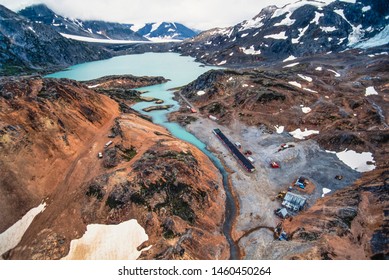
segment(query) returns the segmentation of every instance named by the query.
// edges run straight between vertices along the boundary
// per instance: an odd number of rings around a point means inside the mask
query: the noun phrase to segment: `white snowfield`
[[[283,62],[291,61],[296,59],[296,57],[292,55],[289,56],[289,57],[283,60]]]
[[[341,75],[337,72],[333,70],[329,69],[326,70],[335,74],[335,77],[340,77]]]
[[[263,21],[263,17],[259,17],[257,18],[248,20],[243,22],[241,28],[240,27],[239,31],[243,31],[248,29],[259,28],[263,26],[262,19]]]
[[[322,191],[323,192],[322,197],[323,197],[330,192],[331,192],[331,189],[325,188],[323,188]]]
[[[320,8],[326,5],[326,3],[317,1],[313,1],[303,0],[295,3],[289,4],[280,9],[276,10],[272,16],[272,18],[275,18],[282,15],[286,13],[288,13],[287,17],[289,17],[289,15],[293,14],[294,11],[301,7],[305,5],[311,5]]]
[[[180,42],[181,40],[174,39],[168,38],[170,37],[162,38],[147,38],[151,41],[145,41],[125,40],[101,39],[93,38],[81,36],[73,35],[62,33],[60,33],[63,37],[74,40],[79,41],[94,43],[98,43],[117,44],[122,44],[143,43],[151,43],[172,42]]]
[[[254,48],[254,45],[250,46],[248,49],[244,48],[241,47],[240,50],[244,53],[248,55],[257,55],[261,54],[261,50],[257,50],[257,52]]]
[[[277,133],[280,134],[284,132],[284,126],[280,126],[276,125],[277,126],[274,126],[276,130]]]
[[[71,241],[69,254],[62,259],[66,260],[136,260],[142,252],[137,250],[137,247],[148,240],[148,236],[142,226],[138,224],[137,220],[133,219],[117,225],[109,225],[91,224],[87,226],[87,230],[81,238]],[[147,250],[151,247],[144,249]]]
[[[302,36],[304,36],[305,33],[309,27],[309,25],[308,25],[304,28],[300,28],[298,29],[300,33],[299,34],[297,38],[292,38],[292,44],[295,44],[299,43],[300,40]]]
[[[311,112],[312,111],[310,107],[303,107],[301,108],[303,113],[307,114]]]
[[[370,171],[375,169],[375,165],[374,165],[375,162],[373,156],[371,152],[366,152],[358,153],[352,150],[346,150],[337,153],[332,151],[327,151],[325,152],[336,154],[336,155],[340,160],[351,168],[359,172],[365,172]],[[374,163],[372,164],[366,164],[369,162]]]
[[[197,92],[197,95],[200,96],[204,95],[206,92],[202,90],[201,90]]]
[[[299,88],[302,88],[302,85],[299,83],[295,81],[289,81],[288,83]]]
[[[314,93],[319,93],[317,91],[307,88],[303,88],[303,90]]]
[[[300,64],[301,63],[297,62],[295,63],[289,64],[285,66],[282,67],[284,68],[288,68],[296,66]]]
[[[47,203],[43,203],[28,211],[23,217],[4,232],[0,234],[0,256],[9,250],[13,248],[18,245],[27,229],[31,224],[33,220],[37,215],[45,210],[46,204]]]
[[[312,82],[313,80],[311,77],[300,74],[297,75],[300,77],[300,78],[305,80],[309,82]]]
[[[373,86],[368,87],[366,89],[365,96],[376,95],[378,95],[378,93]]]
[[[293,137],[301,140],[306,139],[304,138],[314,134],[319,134],[319,131],[315,130],[308,130],[306,127],[304,131],[303,131],[299,128],[289,133],[293,136]]]
[[[289,37],[285,35],[286,33],[286,31],[283,31],[277,34],[272,34],[264,36],[264,38],[270,38],[280,40],[284,40],[288,38]]]

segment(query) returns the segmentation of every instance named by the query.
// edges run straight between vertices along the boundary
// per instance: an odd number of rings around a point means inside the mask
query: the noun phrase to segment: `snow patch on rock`
[[[42,203],[34,208],[30,210],[18,221],[10,227],[5,231],[0,234],[0,256],[9,250],[13,248],[18,245],[22,238],[24,234],[27,230],[36,216],[40,213],[44,211],[46,207],[46,203]]]
[[[319,134],[319,131],[315,130],[308,130],[306,127],[304,131],[303,131],[299,128],[289,133],[293,136],[293,137],[301,140],[306,139],[304,138],[314,134]]]
[[[309,82],[312,82],[313,80],[311,77],[300,74],[297,75],[300,77],[300,78]]]
[[[325,188],[323,188],[322,191],[323,195],[322,193],[322,197],[323,197],[330,192],[331,192],[331,189]]]
[[[280,40],[284,40],[288,38],[285,34],[286,32],[287,31],[283,31],[277,34],[272,34],[264,36],[264,38],[270,38]]]
[[[335,77],[340,77],[341,75],[337,72],[333,70],[329,69],[326,70],[329,71],[335,74]]]
[[[288,83],[292,85],[297,87],[302,88],[302,85],[299,83],[295,81],[289,81]]]
[[[284,128],[286,128],[284,126],[280,126],[276,125],[277,126],[274,126],[276,130],[277,133],[280,134],[284,132]]]
[[[376,95],[378,95],[378,93],[373,86],[368,87],[366,89],[365,96]]]
[[[241,47],[240,49],[242,52],[248,55],[257,55],[261,54],[261,50],[257,50],[257,52],[254,48],[254,45],[250,46],[250,47],[246,49],[247,48],[243,48]]]
[[[109,225],[91,224],[87,226],[87,230],[81,238],[71,241],[69,254],[62,259],[73,260],[136,260],[142,252],[137,250],[138,246],[148,240],[148,236],[142,226],[141,227],[135,218],[117,225]]]
[[[293,67],[299,64],[299,62],[297,62],[295,63],[289,64],[285,66],[282,67],[285,68]]]
[[[373,156],[371,152],[366,152],[358,153],[352,150],[346,150],[337,153],[332,151],[325,151],[329,153],[334,153],[340,160],[351,168],[359,172],[365,172],[370,171],[375,169],[375,165],[374,164],[375,162]],[[367,164],[370,162],[372,164]]]
[[[292,55],[289,56],[289,57],[283,60],[283,62],[291,61],[296,59],[296,57]]]

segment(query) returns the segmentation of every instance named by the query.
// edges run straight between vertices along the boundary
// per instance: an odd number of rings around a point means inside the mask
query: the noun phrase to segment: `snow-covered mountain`
[[[45,5],[41,4],[27,7],[18,13],[32,21],[49,25],[61,34],[72,35],[66,37],[77,38],[90,38],[110,40],[123,40],[138,41],[161,40],[173,39],[180,40],[190,38],[196,35],[197,33],[183,25],[178,23],[173,23],[163,22],[158,24],[154,23],[150,23],[137,26],[133,24],[126,24],[93,20],[84,20],[68,18],[57,14]]]
[[[100,21],[84,21],[76,19],[67,18],[57,14],[43,4],[40,4],[27,7],[18,13],[32,21],[49,25],[59,33],[99,39],[129,40],[142,41],[147,41],[147,39],[131,30],[131,24],[124,24]]]
[[[132,26],[132,30],[145,37],[152,40],[161,39],[169,39],[182,40],[186,39],[191,38],[197,35],[195,31],[179,23],[175,22],[160,22],[156,23],[148,23],[142,26]]]
[[[221,65],[226,64],[256,63],[263,60],[278,60],[320,53],[339,52],[349,48],[366,48],[389,43],[389,2],[385,0],[355,0],[355,4],[350,1],[335,1],[328,4],[316,1],[302,0],[282,7],[270,6],[264,9],[256,16],[250,20],[246,20],[232,27],[215,29],[204,32],[190,40],[183,43],[177,50],[186,54],[194,56],[204,62]]]
[[[25,72],[47,70],[53,68],[66,67],[78,63],[112,57],[110,52],[98,46],[92,46],[81,42],[77,42],[66,39],[51,28],[43,24],[32,22],[1,5],[0,7],[0,75],[7,75]]]

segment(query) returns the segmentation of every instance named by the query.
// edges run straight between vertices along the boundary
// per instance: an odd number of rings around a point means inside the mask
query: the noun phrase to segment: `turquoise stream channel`
[[[235,259],[239,258],[239,249],[231,237],[231,231],[233,220],[236,214],[236,208],[233,197],[230,191],[227,173],[219,159],[206,149],[206,145],[178,124],[173,122],[168,121],[167,114],[179,109],[179,104],[173,98],[173,93],[169,89],[179,87],[189,83],[208,70],[215,69],[215,67],[205,67],[196,62],[190,57],[186,57],[173,53],[148,53],[139,55],[130,55],[115,57],[110,59],[81,64],[73,66],[63,71],[51,74],[45,77],[60,78],[67,78],[82,81],[89,80],[109,75],[116,75],[131,74],[137,76],[162,76],[171,80],[164,84],[140,88],[137,90],[148,91],[142,96],[155,97],[164,100],[164,104],[173,106],[170,110],[152,111],[147,113],[142,111],[142,109],[151,105],[147,102],[140,102],[134,105],[132,108],[144,114],[151,116],[154,123],[164,126],[176,137],[194,145],[210,158],[210,159],[219,170],[223,178],[223,183],[226,194],[226,202],[225,221],[223,227],[223,232],[230,246],[230,258]]]

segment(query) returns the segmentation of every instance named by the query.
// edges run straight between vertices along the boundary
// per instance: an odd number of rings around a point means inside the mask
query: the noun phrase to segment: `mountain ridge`
[[[47,71],[51,69],[57,69],[84,62],[112,57],[112,54],[103,48],[96,46],[89,45],[85,43],[72,41],[65,38],[49,27],[45,25],[29,21],[5,7],[0,5],[0,66],[0,70],[2,74],[10,75],[26,71],[28,72]]]
[[[282,60],[292,56],[297,57],[332,52],[340,52],[354,47],[363,46],[363,42],[367,42],[376,36],[380,37],[382,45],[389,43],[385,34],[389,34],[389,5],[384,1],[363,0],[353,3],[337,1],[327,4],[315,1],[303,0],[280,7],[270,6],[265,8],[253,18],[227,28],[218,28],[205,31],[193,38],[185,41],[179,46],[175,50],[187,55],[193,56],[203,63],[218,65],[234,65],[245,64],[254,65],[259,62],[266,61]],[[376,42],[370,42],[366,47],[376,46]]]
[[[139,26],[129,23],[122,23],[99,20],[84,20],[65,17],[56,13],[47,6],[43,4],[38,4],[36,5],[29,6],[19,11],[18,13],[32,21],[36,22],[40,22],[50,26],[58,32],[65,34],[99,39],[114,40],[148,41],[155,39],[170,39],[181,40],[190,38],[196,35],[197,33],[182,24],[174,22],[148,23]]]

